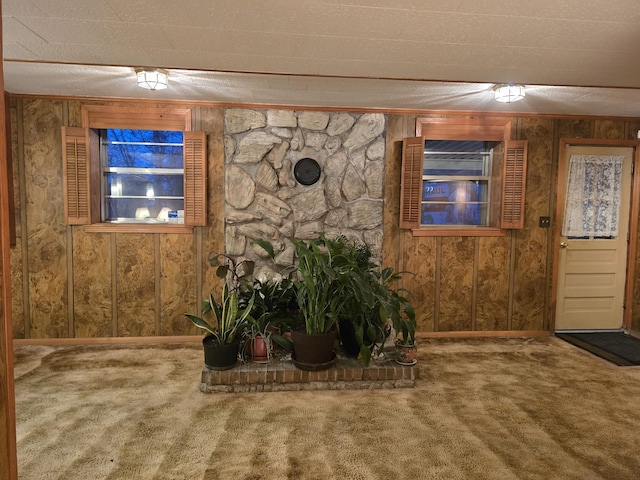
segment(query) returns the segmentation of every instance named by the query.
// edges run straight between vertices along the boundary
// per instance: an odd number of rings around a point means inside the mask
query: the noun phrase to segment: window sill
[[[446,227],[421,227],[423,228],[412,229],[412,236],[456,236],[493,237],[507,236],[507,231],[496,227]]]
[[[84,231],[91,233],[150,233],[154,234],[159,233],[186,234],[194,233],[193,232],[194,227],[192,226],[181,224],[134,224],[124,224],[98,223],[84,226]]]

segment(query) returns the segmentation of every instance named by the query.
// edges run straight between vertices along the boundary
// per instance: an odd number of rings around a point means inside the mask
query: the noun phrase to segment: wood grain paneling
[[[116,331],[113,323],[112,280],[111,235],[103,234],[85,233],[82,227],[74,227],[73,232],[73,296],[74,300],[73,309],[75,329],[75,337],[85,338],[114,336]]]
[[[586,119],[575,119],[561,119],[557,120],[558,138],[591,138],[594,127],[594,121]]]
[[[11,247],[10,256],[12,302],[11,306],[12,310],[12,314],[13,338],[25,338],[25,320],[24,309],[25,305],[23,291],[23,272],[22,231],[22,209],[20,185],[20,172],[22,167],[19,163],[18,147],[22,144],[22,137],[18,132],[19,125],[18,120],[17,109],[15,105],[11,106],[7,105],[10,111],[9,120],[9,133],[11,137],[11,146],[10,157],[6,160],[12,163],[12,173],[13,191],[13,202],[15,225],[16,244]]]
[[[119,234],[116,241],[117,257],[117,335],[122,336],[144,336],[156,334],[155,291],[155,273],[154,234]]]
[[[483,331],[500,330],[507,330],[509,283],[510,245],[511,237],[482,237],[477,240],[479,244],[477,264],[476,287],[476,307],[475,330]]]
[[[439,331],[472,331],[472,297],[474,262],[475,237],[441,237],[441,258],[439,304]]]
[[[0,471],[4,480],[17,480],[16,422],[13,356],[11,294],[12,274],[10,266],[11,262],[12,226],[10,211],[14,203],[10,197],[11,187],[12,177],[9,173],[11,159],[7,158],[7,136],[5,109],[5,94],[0,99]],[[3,68],[0,63],[0,92],[4,92]],[[2,47],[2,28],[0,24],[0,50]]]
[[[545,321],[548,317],[548,289],[550,273],[547,269],[547,261],[548,243],[551,239],[550,229],[539,228],[538,221],[540,216],[549,216],[553,209],[551,203],[551,193],[555,188],[551,179],[553,135],[553,120],[526,118],[520,122],[521,135],[529,142],[527,184],[527,194],[525,206],[525,227],[515,233],[516,251],[514,276],[513,311],[510,328],[516,330],[545,330]],[[582,127],[582,123],[569,123],[572,125]]]
[[[184,313],[193,313],[193,306],[196,302],[195,246],[194,235],[176,235],[166,234],[159,237],[160,245],[160,292],[161,310],[160,324],[161,328],[158,334],[166,336],[193,334],[192,323],[184,317]]]
[[[398,138],[403,138],[404,116],[390,115],[387,121],[387,132],[386,143],[387,147],[385,159],[384,186],[384,202],[383,225],[383,248],[382,252],[385,264],[398,270],[400,251],[399,219],[400,209],[400,187],[402,143]]]
[[[594,138],[603,139],[625,139],[625,122],[620,120],[612,120],[596,119],[594,122]]]
[[[223,180],[224,175],[223,108],[214,107],[192,107],[192,129],[207,132],[207,179],[208,205],[207,226],[194,228],[193,234],[86,233],[75,226],[70,235],[64,226],[61,178],[62,166],[59,125],[80,126],[82,105],[121,104],[137,107],[163,105],[129,102],[20,98],[11,107],[14,178],[18,243],[11,252],[15,336],[31,338],[82,337],[197,334],[194,328],[180,317],[185,311],[197,313],[201,299],[213,290],[219,295],[221,283],[206,260],[210,251],[224,252],[224,213]],[[387,118],[383,263],[415,274],[406,276],[402,284],[414,293],[419,332],[541,330],[548,326],[553,247],[550,230],[538,227],[539,216],[553,216],[558,139],[562,137],[606,138],[636,138],[640,120],[533,117],[513,117],[512,139],[528,140],[528,166],[524,229],[499,237],[417,237],[398,229],[400,150],[402,138],[415,135],[416,114],[394,115]],[[640,331],[640,281],[636,278],[631,306],[634,330]],[[431,113],[418,116],[435,118],[456,116]],[[640,245],[636,271],[640,276]]]
[[[412,237],[410,232],[402,232],[403,239],[403,255],[401,271],[410,272],[404,276],[403,285],[412,293],[418,327],[417,331],[426,331],[430,332],[436,329],[435,321],[436,287],[436,237]]]
[[[30,333],[31,338],[56,338],[69,336],[67,316],[67,284],[66,229],[64,222],[64,210],[62,178],[61,143],[60,133],[62,110],[62,101],[30,100],[23,102],[24,169],[26,181],[26,225],[23,225],[23,235],[27,234],[29,287]]]
[[[200,296],[195,307],[197,312],[202,299],[208,297],[209,293],[215,292],[217,299],[220,293],[222,285],[220,280],[215,274],[215,269],[209,265],[208,256],[210,252],[224,252],[224,134],[224,123],[223,110],[215,108],[198,108],[200,126],[195,128],[208,132],[207,139],[208,165],[208,221],[206,227],[198,228],[200,233],[198,253],[198,268],[199,290]]]
[[[12,322],[13,338],[26,338],[24,308],[25,307],[24,298],[22,294],[23,286],[22,244],[19,240],[11,249],[10,254],[10,258],[12,302]]]

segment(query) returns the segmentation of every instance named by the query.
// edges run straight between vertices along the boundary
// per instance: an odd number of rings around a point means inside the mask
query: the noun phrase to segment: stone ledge
[[[288,358],[276,356],[269,364],[247,363],[240,363],[234,368],[223,371],[212,370],[205,366],[202,371],[200,390],[204,393],[236,393],[259,392],[370,389],[413,388],[419,376],[418,366],[405,366],[397,364],[394,360],[372,361],[367,368],[360,360],[338,357],[335,366],[327,370],[315,371],[306,371],[296,368]]]

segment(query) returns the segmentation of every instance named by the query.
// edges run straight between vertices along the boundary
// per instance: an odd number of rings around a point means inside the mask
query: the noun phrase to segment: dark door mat
[[[620,366],[629,366],[640,365],[640,339],[621,332],[594,332],[592,333],[556,333],[557,337],[585,350]]]

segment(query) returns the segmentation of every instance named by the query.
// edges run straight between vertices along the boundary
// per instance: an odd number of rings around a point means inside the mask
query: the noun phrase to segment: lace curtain
[[[570,159],[569,177],[562,234],[563,236],[584,237],[616,237],[618,233],[618,221],[621,198],[621,183],[623,156],[572,155]]]

